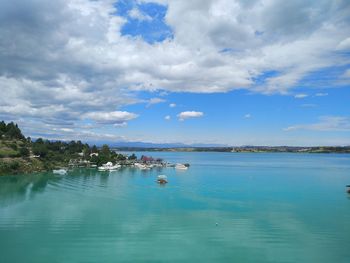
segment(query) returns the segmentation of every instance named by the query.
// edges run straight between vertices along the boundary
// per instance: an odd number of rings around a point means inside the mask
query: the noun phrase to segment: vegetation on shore
[[[90,147],[87,143],[84,144],[80,141],[72,141],[68,142],[58,141],[50,141],[39,138],[33,142],[30,137],[26,138],[16,124],[12,122],[6,124],[3,120],[0,124],[0,175],[22,173],[26,173],[50,170],[60,167],[66,167],[70,161],[88,161],[94,164],[99,165],[108,162],[114,162],[124,160],[128,157],[110,150],[108,145],[103,145],[100,149],[95,146]],[[136,159],[136,155],[130,155],[129,159]]]

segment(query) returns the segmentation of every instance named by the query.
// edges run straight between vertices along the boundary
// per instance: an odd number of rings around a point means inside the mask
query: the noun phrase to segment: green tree
[[[0,137],[5,137],[11,139],[18,139],[22,140],[25,139],[25,138],[22,133],[17,124],[11,122],[7,124],[3,121],[1,121],[0,124]]]
[[[92,153],[97,153],[98,151],[98,149],[96,145],[93,145],[92,149],[91,150]]]
[[[46,157],[46,156],[48,153],[48,149],[46,144],[36,143],[35,143],[32,148],[33,152],[35,155],[39,155],[41,157]]]
[[[30,152],[28,148],[26,147],[21,147],[20,150],[20,155],[23,157],[28,157],[30,154]]]
[[[120,161],[122,161],[127,159],[125,155],[121,154],[117,154],[116,159]]]
[[[7,130],[6,127],[6,123],[3,121],[1,121],[0,124],[0,137],[5,134]]]
[[[44,142],[42,138],[38,138],[35,142],[35,144],[43,144]]]
[[[132,155],[128,157],[128,160],[136,160],[137,158],[137,156],[133,153]]]
[[[101,149],[101,155],[105,156],[106,157],[110,158],[111,153],[110,150],[109,146],[105,144],[104,144]]]
[[[83,151],[83,155],[84,159],[89,159],[90,157],[90,149],[85,147],[84,147]]]

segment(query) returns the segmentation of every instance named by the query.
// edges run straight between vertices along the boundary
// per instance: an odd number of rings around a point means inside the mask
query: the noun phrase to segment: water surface
[[[70,172],[65,176],[56,176],[51,173],[0,177],[0,262],[196,262],[350,262],[350,198],[345,192],[345,185],[350,183],[350,155],[324,154],[270,154],[208,153],[146,153],[155,157],[161,157],[171,162],[187,162],[192,164],[188,171],[177,171],[172,168],[144,171],[127,168],[109,174],[91,169],[78,169]],[[167,174],[170,183],[163,187],[154,182],[158,174]]]

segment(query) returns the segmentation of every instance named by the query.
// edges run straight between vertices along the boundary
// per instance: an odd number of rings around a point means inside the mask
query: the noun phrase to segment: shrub
[[[28,148],[26,147],[21,147],[20,150],[20,155],[23,157],[28,157],[30,154],[30,152]]]
[[[13,150],[17,150],[18,148],[16,143],[11,143],[10,146]]]
[[[9,166],[11,170],[15,170],[14,171],[18,169],[20,166],[19,162],[15,161],[13,162],[11,162]]]

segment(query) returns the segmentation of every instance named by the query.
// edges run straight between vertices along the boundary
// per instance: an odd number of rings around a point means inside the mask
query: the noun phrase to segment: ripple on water
[[[350,256],[349,248],[350,238],[350,200],[344,191],[344,186],[350,183],[349,172],[349,157],[329,155],[325,156],[281,155],[251,155],[166,153],[168,161],[186,162],[193,159],[189,171],[180,173],[172,169],[142,172],[138,170],[126,169],[109,174],[104,174],[91,170],[70,171],[66,176],[56,177],[49,174],[40,174],[24,177],[0,178],[0,262],[24,262],[42,258],[49,262],[190,262],[194,261],[207,262],[345,262]],[[161,187],[154,181],[159,173],[166,174],[170,184]]]

